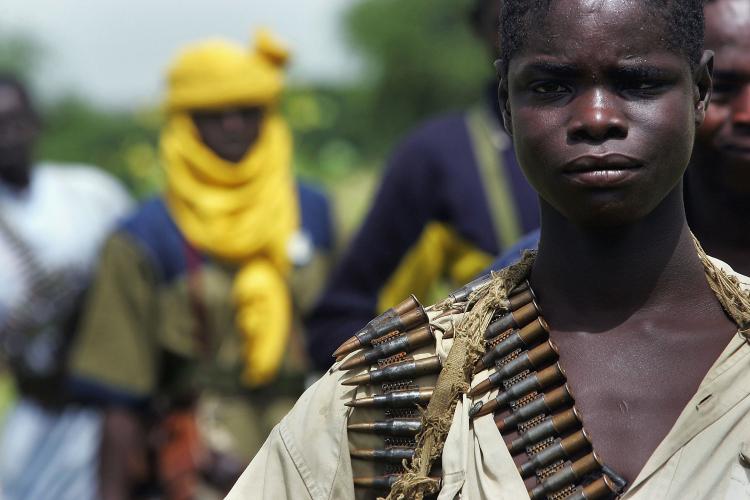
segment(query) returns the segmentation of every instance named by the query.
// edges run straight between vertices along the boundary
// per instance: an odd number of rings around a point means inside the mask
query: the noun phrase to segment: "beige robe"
[[[621,500],[696,500],[701,499],[734,500],[750,500],[750,340],[738,332],[707,373],[695,394]],[[228,496],[228,500],[281,499],[345,500],[358,498],[353,487],[353,468],[349,453],[351,445],[347,431],[347,421],[351,411],[344,403],[367,394],[365,389],[344,386],[339,382],[352,374],[336,370],[336,366],[304,393],[293,409],[272,432],[262,448]],[[468,411],[476,401],[465,397],[458,402],[442,456],[443,481],[438,500],[468,499],[515,500],[529,497],[491,414],[478,419],[471,426]],[[452,343],[437,334],[432,352],[446,357]],[[488,371],[475,375],[472,386],[486,378]],[[750,288],[750,279],[738,275],[745,289]],[[486,401],[497,395],[496,391],[483,396],[481,400]],[[725,264],[714,261],[730,272]]]

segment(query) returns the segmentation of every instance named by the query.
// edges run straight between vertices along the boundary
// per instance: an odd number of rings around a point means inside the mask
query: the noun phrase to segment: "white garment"
[[[16,235],[32,253],[35,260],[44,272],[63,276],[72,292],[81,291],[86,287],[95,265],[100,247],[117,222],[130,208],[131,200],[120,184],[107,174],[95,168],[77,165],[65,166],[43,164],[32,169],[30,185],[24,191],[16,191],[0,184],[0,214]],[[30,399],[23,399],[9,413],[0,435],[0,498],[7,500],[68,500],[95,500],[97,493],[97,455],[101,425],[101,414],[96,411],[70,407],[57,411],[48,411]],[[0,230],[0,325],[10,312],[35,298],[30,292],[29,268],[19,256],[19,248]]]
[[[65,271],[81,290],[85,286],[91,273],[100,246],[118,219],[124,215],[131,206],[131,200],[121,185],[106,173],[91,167],[77,165],[65,166],[42,164],[32,170],[30,186],[26,190],[19,192],[0,185],[0,211],[7,222],[34,252],[36,258],[45,269],[51,272]],[[10,309],[17,307],[21,301],[26,300],[29,285],[24,278],[18,257],[5,236],[0,232],[0,323]]]
[[[97,478],[98,451],[100,444],[102,418],[100,412],[89,409],[70,407],[60,412],[47,411],[33,401],[23,400],[9,412],[0,440],[3,444],[0,448],[0,500],[93,500],[97,498],[98,485]]]

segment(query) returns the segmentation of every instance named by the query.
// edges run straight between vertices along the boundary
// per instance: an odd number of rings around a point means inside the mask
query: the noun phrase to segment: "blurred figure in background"
[[[130,199],[122,187],[113,179],[99,170],[82,165],[34,164],[33,150],[40,131],[40,123],[24,85],[10,75],[0,75],[0,284],[0,352],[16,383],[19,400],[6,417],[0,440],[0,497],[7,500],[38,499],[84,500],[96,498],[96,461],[102,417],[98,412],[76,405],[64,390],[65,356],[76,327],[79,307],[89,282],[100,246],[119,218],[129,209]]]
[[[404,299],[413,291],[419,300],[429,301],[431,292],[443,281],[450,285],[468,281],[490,264],[495,256],[514,243],[522,235],[538,227],[539,210],[536,195],[527,183],[517,163],[510,139],[502,128],[497,104],[496,81],[488,82],[485,101],[466,112],[437,118],[421,126],[406,139],[392,157],[372,206],[348,250],[335,270],[322,298],[308,320],[308,349],[317,369],[323,370],[330,366],[334,349],[377,313]],[[488,48],[487,65],[498,55],[498,22],[500,4],[498,0],[476,0],[470,18],[475,32]]]
[[[709,0],[705,6],[705,47],[715,52],[713,79],[713,88],[704,123],[698,128],[691,162],[686,173],[684,194],[688,223],[698,239],[709,254],[728,263],[740,274],[750,275],[750,0]],[[519,259],[524,250],[537,248],[539,232],[535,231],[525,236],[491,266],[497,271]]]
[[[705,5],[706,27],[706,47],[715,52],[713,90],[705,121],[698,131],[692,159],[686,178],[685,196],[688,219],[692,229],[709,254],[725,261],[741,274],[750,275],[750,0],[711,0]]]
[[[91,297],[84,312],[81,334],[72,354],[73,385],[77,393],[107,405],[101,452],[102,498],[109,500],[154,493],[170,499],[209,498],[222,495],[249,461],[269,431],[302,389],[303,349],[290,353],[293,303],[288,283],[294,266],[312,266],[316,253],[331,243],[327,201],[318,191],[296,185],[292,172],[292,137],[277,108],[282,89],[287,50],[263,30],[252,51],[222,39],[207,40],[186,47],[169,68],[166,104],[168,119],[160,140],[167,177],[166,193],[142,205],[107,242]]]

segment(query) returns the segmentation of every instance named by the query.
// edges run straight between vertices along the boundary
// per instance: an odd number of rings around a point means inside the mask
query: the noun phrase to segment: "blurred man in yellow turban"
[[[292,398],[298,387],[278,380],[290,343],[293,303],[289,289],[290,271],[314,260],[315,249],[329,249],[332,240],[326,199],[322,194],[295,182],[291,171],[292,139],[278,108],[288,51],[266,31],[259,31],[252,51],[221,39],[208,40],[186,47],[169,67],[166,103],[167,121],[160,140],[167,185],[164,195],[144,204],[108,241],[82,323],[82,330],[71,357],[74,390],[82,397],[104,402],[109,408],[104,427],[102,449],[102,497],[129,498],[136,483],[146,428],[157,428],[156,465],[152,468],[164,498],[186,499],[200,497],[202,476],[217,486],[230,485],[275,422],[270,414],[284,387]]]

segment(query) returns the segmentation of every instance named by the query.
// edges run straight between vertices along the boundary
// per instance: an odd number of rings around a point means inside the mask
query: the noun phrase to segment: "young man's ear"
[[[498,79],[498,103],[499,104],[504,127],[507,133],[512,136],[513,135],[511,113],[508,98],[509,98],[507,74],[504,73],[501,62],[502,61],[498,60],[494,63],[497,71]]]
[[[707,109],[709,105],[712,91],[712,79],[714,59],[714,55],[713,51],[707,50],[703,52],[699,66],[696,68],[694,76],[694,94],[696,110],[695,119],[696,125],[700,126],[704,121]]]

